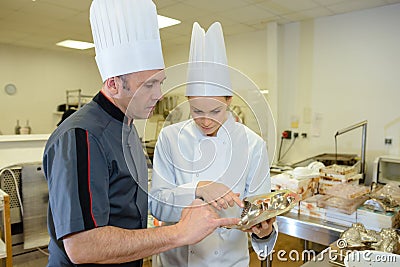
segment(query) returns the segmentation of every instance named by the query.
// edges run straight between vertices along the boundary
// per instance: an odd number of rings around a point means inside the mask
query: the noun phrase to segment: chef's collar
[[[105,98],[104,94],[100,91],[93,99],[96,103],[100,105],[102,109],[103,109],[111,116],[117,120],[121,122],[125,121],[124,120],[125,114],[117,107],[106,97]]]
[[[225,135],[228,131],[228,133],[232,131],[235,123],[235,121],[233,116],[230,111],[228,114],[228,118],[227,119],[218,130],[217,132],[217,136],[222,133],[225,132]]]

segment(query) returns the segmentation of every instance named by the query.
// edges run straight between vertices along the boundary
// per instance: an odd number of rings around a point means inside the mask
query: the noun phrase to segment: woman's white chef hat
[[[227,59],[224,39],[221,24],[218,22],[213,23],[206,33],[196,21],[193,25],[191,40],[188,69],[188,77],[186,89],[186,96],[233,96],[231,81],[230,78],[229,67],[227,64]]]
[[[102,78],[103,82],[108,78],[125,74],[147,70],[164,69],[164,63],[158,25],[156,8],[154,4],[151,0],[93,0],[90,9],[90,20],[95,47],[96,55],[95,59]]]

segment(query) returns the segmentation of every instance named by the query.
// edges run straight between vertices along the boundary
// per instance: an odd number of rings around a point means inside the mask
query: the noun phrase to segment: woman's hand
[[[211,205],[218,210],[225,209],[229,207],[233,207],[236,203],[239,207],[243,208],[243,201],[239,198],[240,194],[238,193],[233,193],[230,188],[229,188],[223,184],[210,181],[200,181],[197,186],[195,196],[196,194],[196,198],[201,198],[207,203]]]
[[[254,226],[250,229],[245,231],[246,232],[250,232],[254,234],[259,238],[263,238],[271,234],[273,230],[273,223],[275,222],[276,218],[277,217],[273,217]]]

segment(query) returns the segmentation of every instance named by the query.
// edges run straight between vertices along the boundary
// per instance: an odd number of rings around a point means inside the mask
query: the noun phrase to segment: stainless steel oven
[[[400,156],[380,156],[375,159],[373,169],[373,182],[376,182],[384,184],[391,182],[396,184],[400,186]]]

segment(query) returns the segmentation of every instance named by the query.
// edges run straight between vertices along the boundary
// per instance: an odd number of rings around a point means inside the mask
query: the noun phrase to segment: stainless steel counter
[[[340,234],[348,227],[343,226],[324,220],[294,213],[288,213],[282,216],[278,216],[277,220],[279,228],[279,232],[304,240],[304,248],[305,250],[309,249],[309,242],[317,243],[326,246],[328,246],[340,238]],[[326,267],[335,266],[329,262],[329,256],[325,253],[321,252],[314,260],[304,259],[308,261],[302,266],[307,267]]]
[[[311,242],[321,244],[327,246],[339,239],[340,235],[347,227],[336,224],[328,221],[315,218],[304,215],[300,215],[292,213],[288,213],[277,217],[277,221],[279,228],[279,232]]]

